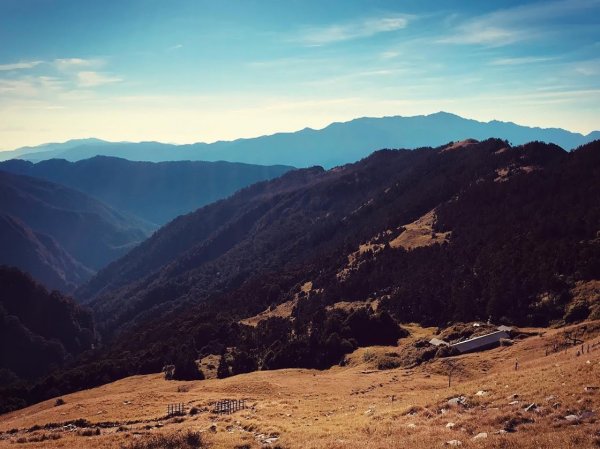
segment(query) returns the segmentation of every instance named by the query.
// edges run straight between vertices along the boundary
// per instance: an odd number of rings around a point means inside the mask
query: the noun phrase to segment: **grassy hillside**
[[[411,336],[398,346],[364,348],[350,355],[347,366],[321,371],[294,369],[251,373],[223,379],[187,382],[167,381],[160,375],[137,376],[63,397],[64,405],[55,406],[55,398],[20,411],[0,416],[0,447],[15,447],[15,442],[24,442],[23,447],[51,448],[84,446],[90,448],[139,448],[160,436],[170,440],[185,439],[187,432],[199,432],[203,447],[219,449],[274,447],[296,449],[412,447],[418,449],[448,446],[450,441],[460,441],[463,448],[594,448],[600,443],[597,415],[600,405],[600,355],[599,322],[589,322],[585,339],[592,349],[579,357],[575,346],[546,356],[546,349],[557,341],[563,341],[563,333],[574,329],[521,329],[533,335],[510,346],[453,358],[457,367],[449,388],[445,359],[432,361],[413,368],[377,369],[376,360],[390,353],[401,353],[416,340],[434,335],[435,329],[410,326]],[[230,415],[213,414],[214,402],[225,398],[245,400],[249,408]],[[167,403],[183,403],[187,412],[183,417],[166,418]],[[462,404],[450,406],[447,400],[463,396]],[[513,368],[516,360],[520,363],[518,371]]]

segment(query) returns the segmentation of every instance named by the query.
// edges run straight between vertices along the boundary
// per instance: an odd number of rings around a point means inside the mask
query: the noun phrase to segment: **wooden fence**
[[[168,404],[167,411],[167,416],[173,416],[184,415],[185,413],[184,404],[182,403],[178,403],[176,404]]]
[[[246,408],[244,400],[234,400],[227,399],[225,400],[221,400],[216,402],[212,413],[225,414],[229,414]]]

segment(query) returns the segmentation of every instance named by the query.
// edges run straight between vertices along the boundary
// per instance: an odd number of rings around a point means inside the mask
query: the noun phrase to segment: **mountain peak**
[[[414,148],[439,146],[451,141],[461,141],[468,138],[474,138],[481,141],[490,138],[506,139],[516,145],[532,141],[553,142],[566,149],[573,149],[598,137],[598,132],[586,136],[560,129],[543,129],[494,120],[485,122],[465,118],[446,111],[439,111],[432,114],[413,116],[364,117],[344,122],[335,122],[321,129],[305,128],[295,132],[283,132],[260,137],[205,143],[178,145],[156,142],[107,142],[97,139],[74,140],[61,144],[49,144],[35,149],[25,148],[0,154],[4,159],[17,157],[34,161],[57,158],[75,161],[99,155],[119,157],[131,160],[155,162],[179,160],[226,161],[265,165],[288,165],[299,167],[318,165],[330,168],[359,160],[367,156],[373,151],[383,148]]]

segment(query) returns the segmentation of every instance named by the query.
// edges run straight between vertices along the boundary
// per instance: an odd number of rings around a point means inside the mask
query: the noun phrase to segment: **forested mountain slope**
[[[58,263],[49,269],[57,273],[67,270],[71,272],[61,276],[65,285],[79,283],[93,271],[97,270],[122,255],[150,234],[152,227],[139,219],[117,211],[98,200],[70,188],[32,177],[16,175],[0,171],[0,210],[4,216],[3,225],[21,237],[11,241],[2,258],[2,262],[11,265],[17,265],[26,270],[34,266]],[[32,232],[23,231],[23,225]],[[24,260],[27,253],[32,259]],[[51,287],[60,286],[53,281]],[[13,254],[15,258],[10,258],[8,254]],[[78,263],[84,267],[77,267]],[[7,216],[13,217],[10,221]],[[32,250],[32,245],[37,248]]]
[[[5,386],[16,380],[32,380],[42,377],[51,370],[61,366],[75,355],[90,349],[96,340],[94,325],[90,312],[81,308],[70,299],[57,292],[49,292],[29,276],[17,269],[0,266],[0,352],[0,383]],[[4,410],[9,404],[1,403],[0,410]]]
[[[575,279],[596,277],[598,249],[596,235],[599,221],[598,141],[569,154],[556,146],[537,143],[512,148],[504,141],[491,139],[480,143],[468,142],[435,149],[380,151],[357,163],[325,172],[315,169],[293,172],[272,183],[261,184],[174,221],[131,253],[104,270],[81,291],[93,299],[93,305],[104,328],[113,330],[157,313],[191,306],[221,308],[229,313],[253,313],[273,302],[289,301],[290,289],[298,283],[311,281],[325,302],[379,298],[382,306],[402,320],[439,323],[454,319],[486,318],[490,314],[519,322],[546,321],[561,311],[560,304],[539,301],[546,293],[558,301]],[[408,225],[434,210],[430,233],[447,235],[440,243],[412,248],[393,243]],[[220,305],[227,298],[243,298],[233,307]],[[260,291],[248,293],[245,289],[254,283],[261,283]]]

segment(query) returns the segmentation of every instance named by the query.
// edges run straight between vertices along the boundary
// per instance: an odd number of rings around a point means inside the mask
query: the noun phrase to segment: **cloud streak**
[[[104,65],[105,61],[101,59],[95,59],[73,58],[62,58],[60,59],[55,59],[54,62],[55,67],[62,71],[76,70],[80,70],[84,68],[96,67],[100,67]]]
[[[0,64],[0,71],[8,71],[28,69],[33,68],[43,63],[43,61],[30,61],[26,62],[22,62],[5,64]]]
[[[82,71],[77,73],[78,86],[83,87],[95,87],[115,83],[122,81],[122,79],[105,73],[92,71]]]
[[[545,35],[552,31],[552,27],[548,27],[548,22],[559,21],[569,16],[582,13],[582,11],[592,10],[600,5],[600,0],[562,0],[550,2],[540,2],[501,10],[465,20],[453,29],[451,33],[441,38],[436,42],[446,44],[479,45],[494,47],[504,46],[523,41],[535,39]]]
[[[488,65],[497,66],[509,66],[518,65],[539,63],[551,61],[558,58],[544,57],[516,57],[514,58],[498,58],[491,61]]]
[[[362,21],[343,24],[335,24],[323,27],[314,27],[306,28],[302,33],[299,40],[305,44],[311,46],[318,46],[356,39],[370,37],[382,33],[386,33],[400,30],[406,28],[409,22],[409,17],[405,15],[398,15],[394,16],[368,19]]]

